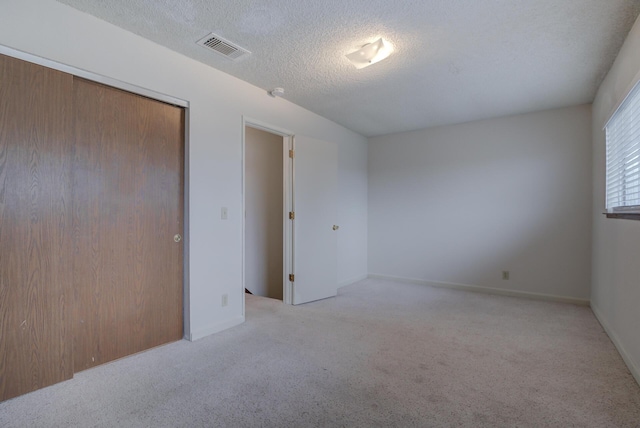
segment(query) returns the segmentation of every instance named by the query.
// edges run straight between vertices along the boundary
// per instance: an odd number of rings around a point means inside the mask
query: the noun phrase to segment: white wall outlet
[[[228,218],[228,208],[226,207],[222,207],[221,210],[221,219],[223,220],[227,220]]]
[[[222,296],[221,305],[222,307],[226,307],[228,304],[228,294],[223,294]]]
[[[510,272],[508,271],[502,271],[502,279],[505,280],[509,280],[510,274]]]

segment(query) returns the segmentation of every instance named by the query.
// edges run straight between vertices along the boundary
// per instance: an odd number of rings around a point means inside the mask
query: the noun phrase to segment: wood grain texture
[[[183,216],[184,113],[183,109],[85,80],[74,78],[75,128],[76,143],[73,170],[74,286],[76,311],[74,359],[75,372],[181,338],[183,334],[183,243],[174,243],[174,234],[183,234]]]
[[[0,401],[73,377],[70,305],[72,276],[71,263],[71,184],[70,165],[72,145],[72,76],[13,58],[0,55]]]

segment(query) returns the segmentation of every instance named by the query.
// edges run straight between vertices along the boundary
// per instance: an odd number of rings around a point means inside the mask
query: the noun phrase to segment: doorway
[[[247,118],[243,118],[243,277],[243,291],[282,300],[286,304],[298,305],[335,296],[337,292],[337,235],[339,227],[337,223],[337,145],[332,142],[324,141],[278,129]],[[276,161],[279,149],[281,162]],[[271,141],[271,148],[265,147]]]
[[[244,154],[244,207],[245,221],[244,246],[245,250],[244,263],[244,287],[247,292],[259,296],[283,300],[285,295],[285,202],[285,153],[287,153],[286,137],[261,128],[245,125]]]

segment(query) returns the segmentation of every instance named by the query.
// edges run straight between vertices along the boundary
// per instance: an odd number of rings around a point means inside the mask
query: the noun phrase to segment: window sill
[[[602,213],[608,218],[618,219],[633,220],[640,220],[640,213],[624,213],[620,212],[618,213],[614,213],[604,212],[606,213]]]

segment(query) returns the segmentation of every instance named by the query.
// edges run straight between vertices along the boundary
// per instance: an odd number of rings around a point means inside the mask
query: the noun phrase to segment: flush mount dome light
[[[360,69],[376,63],[388,57],[391,53],[392,49],[389,43],[380,38],[376,41],[368,44],[356,51],[347,55],[346,56],[357,69]]]

